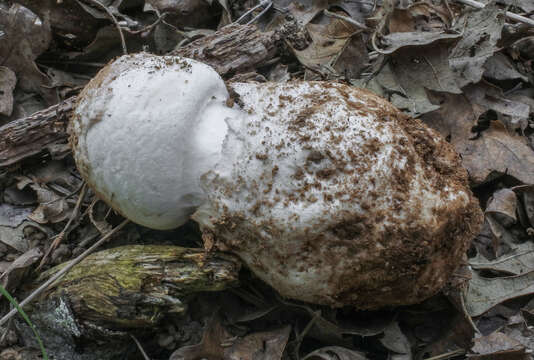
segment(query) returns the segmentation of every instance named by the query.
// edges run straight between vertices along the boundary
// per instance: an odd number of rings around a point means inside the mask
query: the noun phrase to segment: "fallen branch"
[[[534,26],[534,20],[508,11],[506,11],[505,14],[507,17],[513,20],[532,26]],[[454,0],[456,1],[463,4],[471,6],[476,8],[481,9],[485,7],[485,4],[479,2],[474,0]]]

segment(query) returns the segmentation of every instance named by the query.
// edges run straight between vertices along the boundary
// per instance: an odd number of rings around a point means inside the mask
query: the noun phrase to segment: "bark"
[[[275,36],[271,33],[262,33],[253,26],[232,24],[225,27],[211,35],[197,40],[175,51],[170,54],[192,58],[208,64],[215,68],[224,77],[230,77],[236,73],[251,71],[263,65],[276,56]],[[0,142],[0,167],[12,165],[22,160],[45,151],[53,154],[58,153],[59,155],[68,150],[66,146],[68,138],[67,129],[68,122],[75,102],[75,97],[71,97],[55,105],[24,118],[18,119],[0,127],[0,139],[6,139]]]

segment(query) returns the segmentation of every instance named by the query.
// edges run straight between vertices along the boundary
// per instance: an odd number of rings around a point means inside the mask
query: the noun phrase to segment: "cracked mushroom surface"
[[[316,82],[264,83],[229,83],[231,99],[221,78],[205,65],[186,59],[139,54],[120,58],[102,70],[83,92],[75,111],[72,142],[78,167],[96,192],[122,214],[143,225],[155,228],[171,228],[181,225],[195,209],[193,217],[205,232],[213,233],[219,248],[236,253],[255,274],[274,288],[283,296],[308,302],[333,306],[353,305],[363,309],[410,304],[422,301],[438,292],[458,265],[482,221],[482,213],[468,186],[467,174],[453,148],[438,134],[417,120],[407,117],[385,100],[367,91],[336,83]],[[117,146],[107,150],[102,135],[112,139]]]

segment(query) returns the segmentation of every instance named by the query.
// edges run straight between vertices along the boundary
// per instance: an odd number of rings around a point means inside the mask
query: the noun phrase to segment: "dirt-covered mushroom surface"
[[[231,251],[236,252],[255,273],[285,296],[310,302],[336,306],[351,305],[366,309],[420,302],[438,291],[459,264],[473,236],[478,232],[482,219],[478,203],[469,190],[467,174],[453,148],[440,135],[417,120],[405,116],[386,101],[370,92],[335,83],[311,82],[291,82],[284,84],[260,84],[234,83],[230,85],[247,116],[228,120],[229,131],[222,148],[223,157],[213,170],[203,176],[203,186],[209,200],[192,216],[206,230],[212,231]]]

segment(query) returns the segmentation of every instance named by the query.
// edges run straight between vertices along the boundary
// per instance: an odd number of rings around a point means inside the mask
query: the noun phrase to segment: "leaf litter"
[[[278,36],[277,55],[260,67],[230,76],[283,82],[302,79],[346,82],[375,91],[409,114],[418,117],[445,136],[460,154],[485,214],[485,226],[470,248],[464,269],[453,276],[450,289],[418,306],[364,313],[353,309],[334,309],[282,300],[249,274],[242,277],[240,290],[194,295],[188,302],[188,313],[182,317],[169,314],[157,328],[132,330],[152,359],[304,359],[311,360],[449,358],[464,356],[480,359],[532,358],[534,333],[534,144],[533,29],[505,17],[505,10],[533,18],[534,5],[528,0],[483,1],[483,10],[462,5],[462,1],[321,0],[281,1],[161,1],[157,0],[100,1],[117,19],[130,53],[144,50],[163,55],[214,33],[260,4],[242,19]],[[76,94],[109,60],[121,53],[121,38],[105,9],[85,0],[41,1],[24,0],[0,4],[0,125],[25,117]],[[42,152],[0,169],[0,266],[3,284],[22,299],[39,272],[69,260],[86,249],[108,228],[120,222],[120,216],[102,203],[95,203],[92,191],[80,199],[81,180],[69,155],[56,160],[46,146]],[[109,246],[142,243],[175,243],[198,248],[202,242],[194,223],[174,231],[159,232],[132,225],[124,228]],[[0,358],[34,359],[33,343],[22,335],[21,324],[3,330],[11,336],[10,342],[1,342]],[[109,339],[79,338],[77,343],[116,347],[109,355],[131,348],[131,338],[119,335],[124,329],[109,329]],[[105,359],[106,352],[88,352],[53,341],[47,347],[72,359]],[[36,272],[41,255],[60,237],[63,243],[52,252],[51,262]],[[34,315],[46,320],[53,306],[46,311]],[[77,320],[90,327],[83,317]]]

